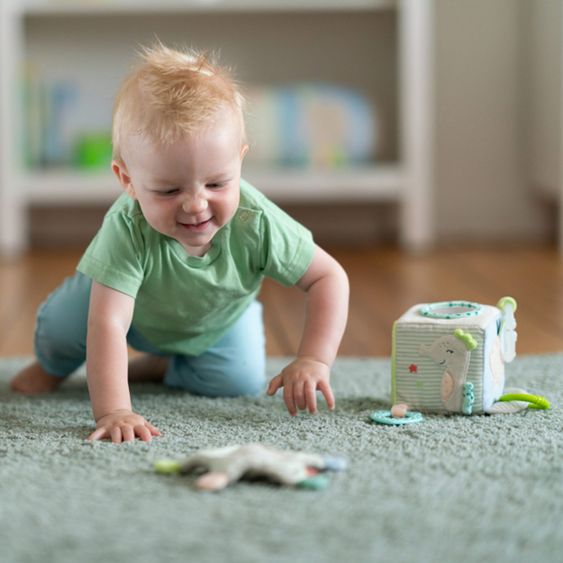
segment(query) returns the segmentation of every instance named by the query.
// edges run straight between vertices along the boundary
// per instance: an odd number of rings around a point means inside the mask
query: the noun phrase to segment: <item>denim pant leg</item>
[[[39,363],[46,372],[56,376],[67,377],[84,363],[86,356],[86,342],[91,279],[78,272],[73,276],[65,279],[62,285],[52,292],[40,307],[37,314],[34,345],[36,357]]]
[[[263,391],[265,384],[265,341],[261,303],[253,302],[242,316],[221,340],[200,356],[173,356],[164,381],[170,387],[178,387],[200,395],[219,396],[255,395]],[[40,364],[47,373],[62,377],[68,376],[81,366],[86,358],[86,345],[91,279],[78,272],[73,276],[66,279],[60,287],[55,290],[39,308],[35,334],[35,354]],[[151,346],[132,328],[128,335],[128,341],[136,349],[155,354],[160,352]]]
[[[225,336],[208,350],[199,356],[173,356],[164,380],[166,385],[186,390],[194,394],[215,397],[224,396],[257,395],[264,391],[266,382],[265,371],[266,358],[264,329],[262,315],[262,305],[255,300]]]
[[[38,310],[35,333],[35,354],[38,361],[46,372],[55,376],[66,377],[78,369],[86,361],[86,349],[89,303],[92,279],[78,272],[73,276],[65,279],[62,285],[50,294]],[[126,338],[131,346],[140,351],[160,355],[159,351],[147,343],[132,326]]]

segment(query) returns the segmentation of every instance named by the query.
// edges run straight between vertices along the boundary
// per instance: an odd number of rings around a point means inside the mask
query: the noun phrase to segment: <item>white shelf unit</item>
[[[261,80],[274,84],[289,80],[306,80],[310,74],[321,80],[343,81],[369,93],[392,81],[391,92],[379,91],[384,119],[388,120],[381,161],[356,167],[328,170],[245,167],[245,177],[278,202],[396,202],[400,209],[400,239],[405,248],[416,251],[432,245],[432,4],[433,0],[260,0],[172,0],[156,3],[149,0],[4,0],[0,7],[0,254],[9,255],[25,250],[28,238],[27,209],[30,204],[85,203],[110,202],[120,191],[110,173],[87,173],[74,170],[26,169],[23,165],[23,104],[21,98],[22,69],[25,61],[36,59],[46,72],[83,74],[88,85],[87,71],[96,64],[109,83],[90,82],[90,86],[108,108],[117,84],[132,61],[132,50],[156,35],[165,43],[190,43],[207,48],[221,47],[221,61],[227,53],[234,58],[226,62],[243,71],[243,81]],[[93,98],[91,117],[97,119]],[[209,30],[221,29],[216,38]]]

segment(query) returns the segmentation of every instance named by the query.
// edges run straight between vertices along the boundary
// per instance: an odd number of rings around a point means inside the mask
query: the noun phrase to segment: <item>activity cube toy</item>
[[[505,378],[505,364],[514,360],[517,335],[515,318],[516,302],[512,297],[503,297],[496,306],[460,301],[414,305],[393,324],[392,377],[392,404],[403,403],[410,409],[436,413],[462,413],[467,415],[488,412],[503,394]]]

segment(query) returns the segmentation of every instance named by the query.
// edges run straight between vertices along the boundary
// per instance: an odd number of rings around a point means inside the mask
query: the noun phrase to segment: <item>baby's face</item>
[[[239,203],[239,186],[242,162],[247,149],[241,138],[241,125],[233,114],[226,111],[216,123],[165,148],[156,146],[146,138],[134,138],[129,140],[124,151],[124,163],[114,162],[114,170],[129,195],[137,200],[148,223],[157,231],[178,241],[190,255],[201,256],[207,252],[216,233],[233,218]]]

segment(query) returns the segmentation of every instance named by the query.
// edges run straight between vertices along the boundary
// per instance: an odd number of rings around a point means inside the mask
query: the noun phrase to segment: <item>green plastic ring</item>
[[[506,394],[500,397],[499,401],[505,402],[514,401],[521,401],[525,402],[530,403],[529,408],[533,409],[546,410],[550,409],[550,403],[545,397],[524,393],[515,393],[511,394]]]
[[[439,319],[459,319],[478,315],[481,312],[482,306],[476,303],[464,301],[448,301],[436,303],[428,304],[420,308],[419,312],[425,317]],[[462,309],[462,311],[456,311],[456,309]]]

